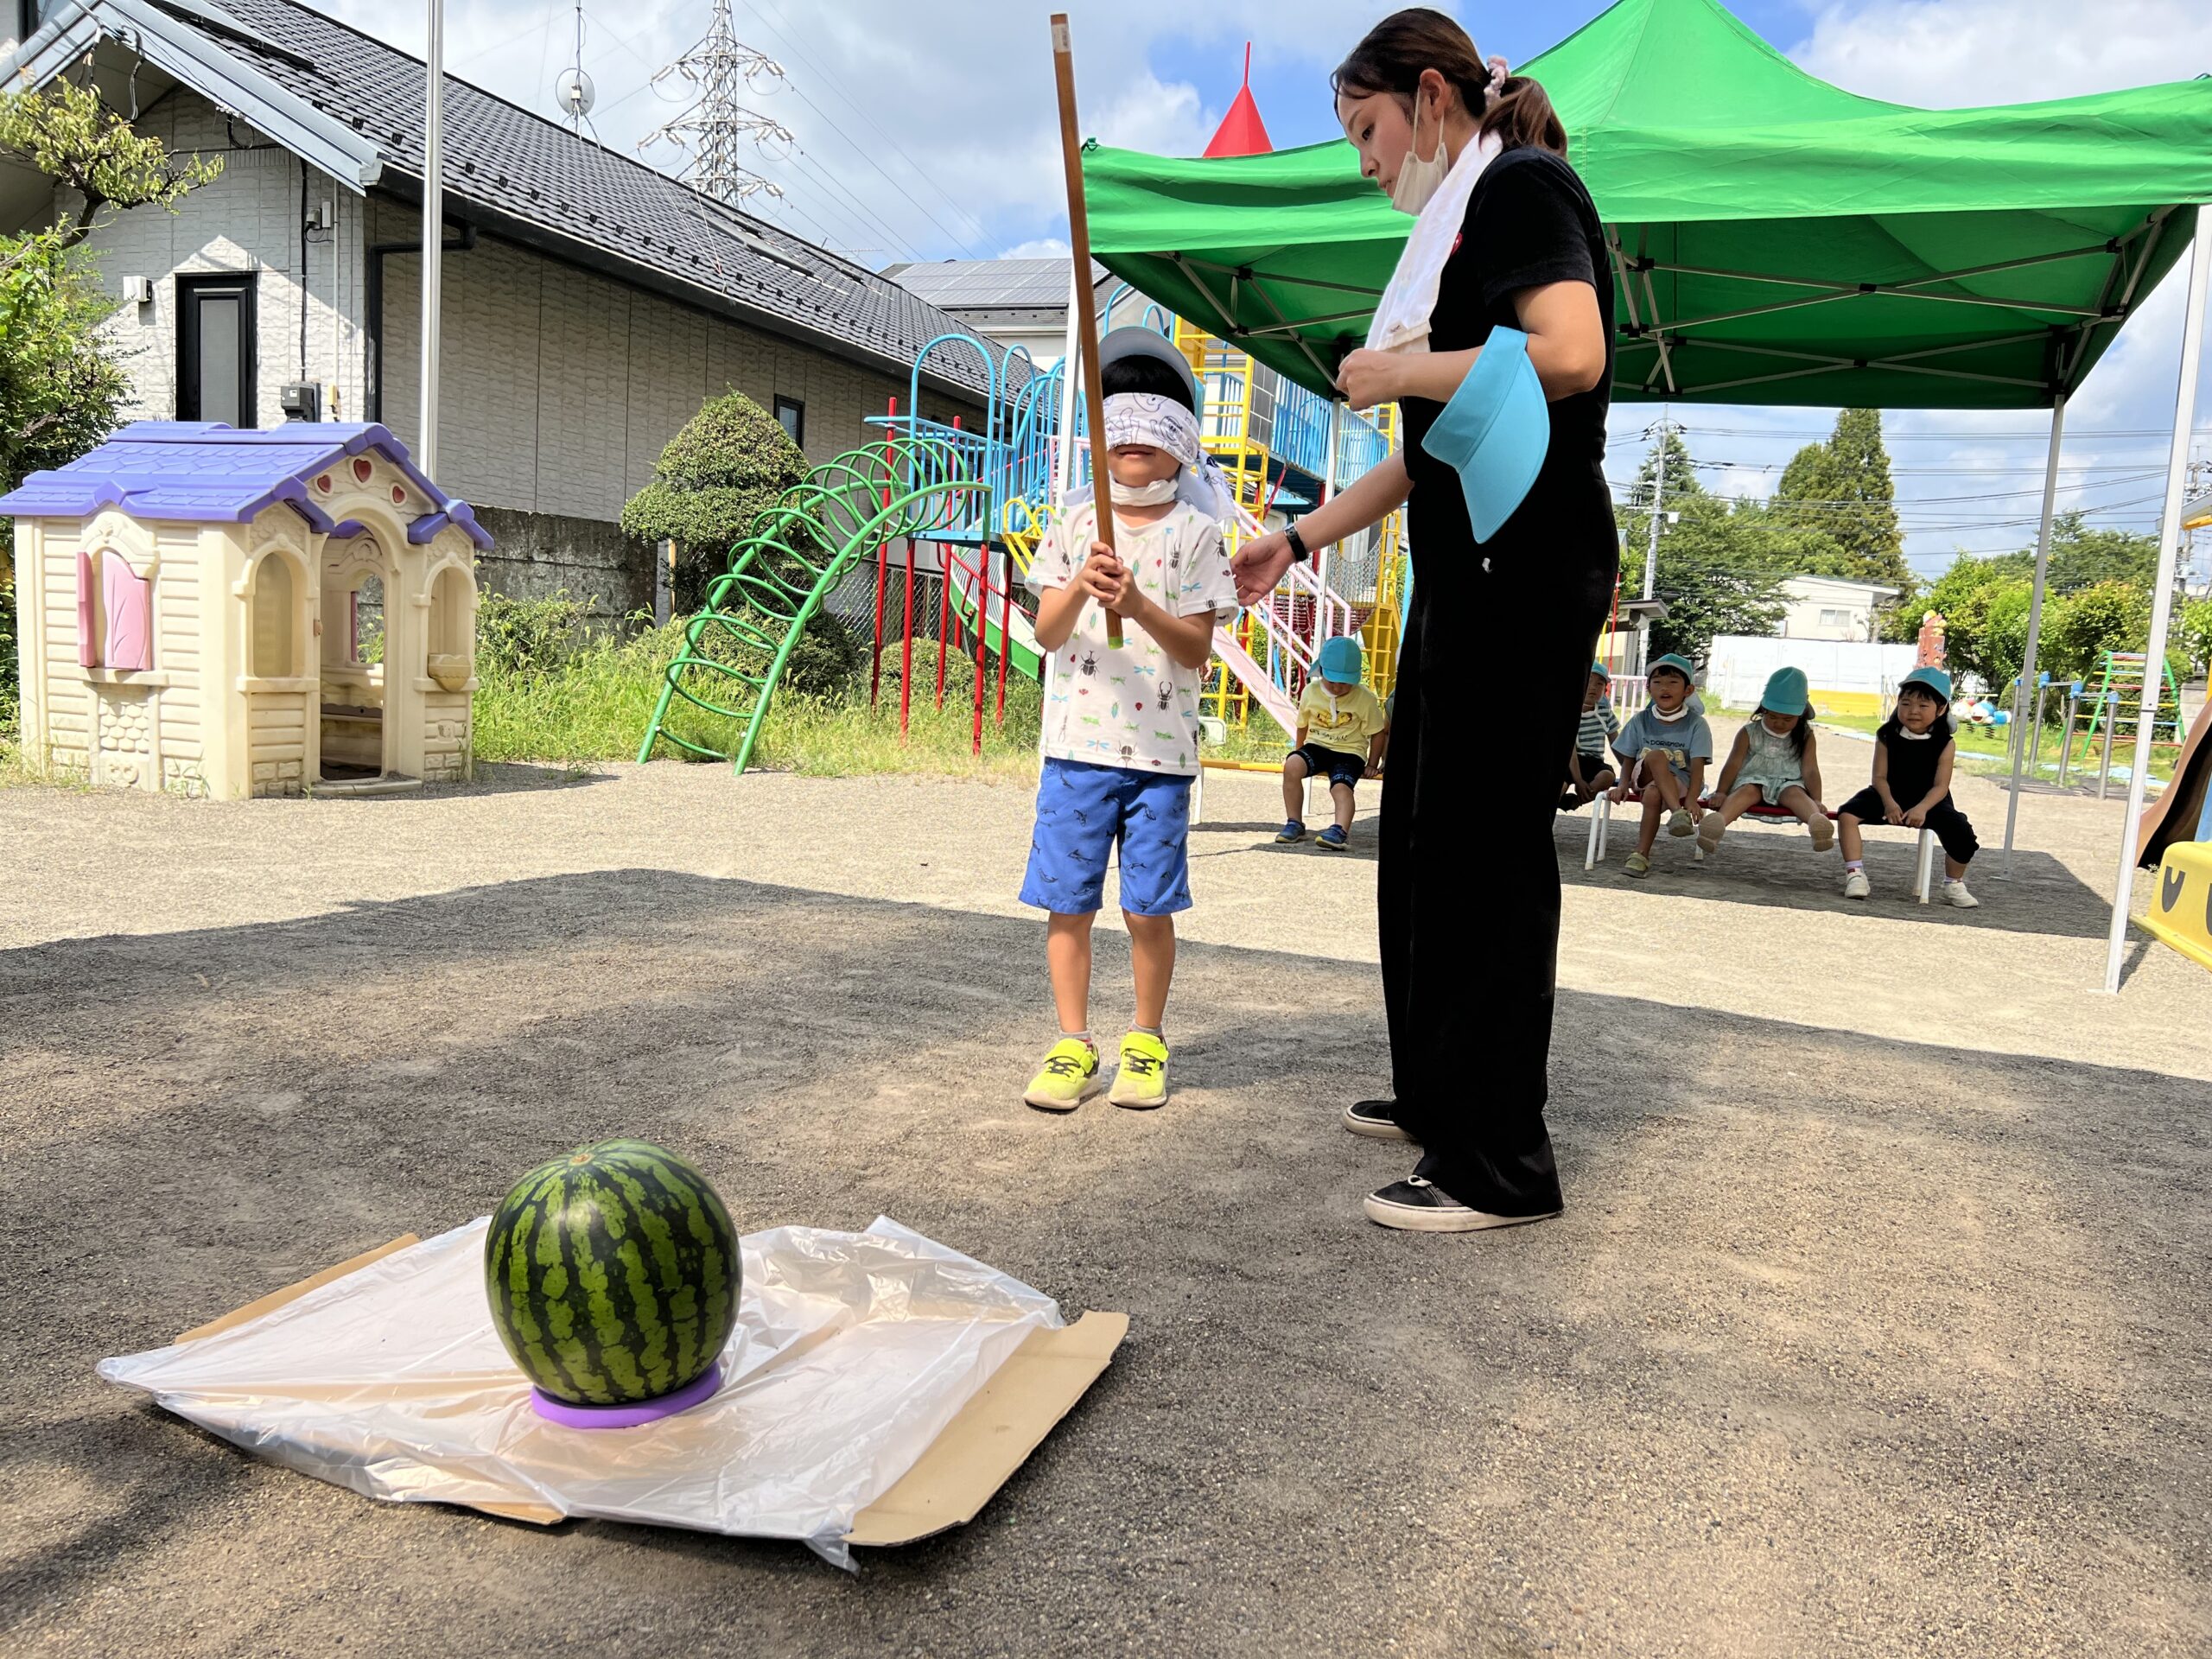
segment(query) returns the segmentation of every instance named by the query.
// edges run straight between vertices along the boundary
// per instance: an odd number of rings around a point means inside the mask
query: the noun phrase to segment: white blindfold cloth
[[[1181,462],[1172,499],[1182,500],[1218,523],[1233,518],[1236,510],[1234,491],[1203,447],[1198,423],[1193,412],[1173,397],[1150,393],[1115,393],[1103,399],[1107,446],[1138,445],[1160,449]],[[1068,493],[1067,505],[1073,506],[1091,499],[1091,489],[1083,486]],[[1139,505],[1129,501],[1126,492],[1117,492],[1115,498],[1124,505]]]

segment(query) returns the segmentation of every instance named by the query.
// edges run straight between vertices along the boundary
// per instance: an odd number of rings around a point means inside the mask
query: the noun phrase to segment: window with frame
[[[1824,626],[1849,626],[1852,622],[1852,614],[1847,609],[1823,608],[1820,613],[1821,625]]]
[[[196,274],[177,277],[177,419],[216,422],[243,429],[256,427],[255,277],[250,274]]]
[[[773,400],[774,416],[795,444],[804,448],[804,404],[801,400],[777,394]]]
[[[137,574],[124,556],[112,549],[102,548],[92,551],[79,550],[77,556],[77,598],[79,665],[140,672],[152,668],[152,579]]]
[[[250,607],[249,667],[251,675],[262,678],[289,678],[299,674],[296,643],[299,635],[297,593],[291,563],[281,554],[269,551],[257,559],[254,572]]]

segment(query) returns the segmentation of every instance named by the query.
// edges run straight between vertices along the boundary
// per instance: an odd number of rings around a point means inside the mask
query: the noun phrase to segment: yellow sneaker
[[[1041,1069],[1031,1081],[1023,1097],[1026,1103],[1039,1109],[1058,1112],[1073,1111],[1098,1088],[1100,1061],[1096,1047],[1082,1039],[1064,1038],[1050,1050]]]
[[[1130,1031],[1122,1041],[1118,1071],[1109,1097],[1114,1105],[1134,1109],[1154,1109],[1165,1104],[1168,1096],[1166,1075],[1167,1049],[1161,1039],[1142,1032]]]

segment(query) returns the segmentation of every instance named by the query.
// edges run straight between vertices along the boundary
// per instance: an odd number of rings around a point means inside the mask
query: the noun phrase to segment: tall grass
[[[918,772],[1017,780],[1033,776],[1041,705],[1039,687],[1014,674],[1007,677],[1004,723],[997,719],[995,664],[987,666],[982,753],[973,753],[975,667],[968,656],[947,654],[944,707],[937,706],[938,645],[918,639],[912,654],[913,691],[906,734],[899,733],[898,651],[887,651],[876,702],[870,705],[867,653],[821,645],[808,664],[807,690],[779,688],[752,759],[753,767],[826,775]],[[474,751],[481,761],[548,761],[575,768],[634,756],[653,715],[668,664],[682,645],[683,620],[621,634],[585,630],[577,607],[563,600],[525,601],[486,601],[480,628]],[[742,725],[677,697],[671,705],[668,730],[715,752],[734,753],[742,739]],[[737,683],[718,690],[709,676],[695,671],[687,685],[726,706],[736,700]],[[661,755],[684,753],[663,744]]]

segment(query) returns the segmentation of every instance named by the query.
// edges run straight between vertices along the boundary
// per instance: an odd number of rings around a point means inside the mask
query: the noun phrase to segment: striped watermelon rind
[[[690,1384],[714,1363],[736,1324],[742,1282],[737,1231],[718,1195],[696,1169],[677,1155],[649,1142],[612,1140],[550,1160],[518,1182],[493,1217],[485,1244],[486,1287],[493,1324],[517,1366],[547,1395],[575,1406],[622,1406],[648,1402]]]

